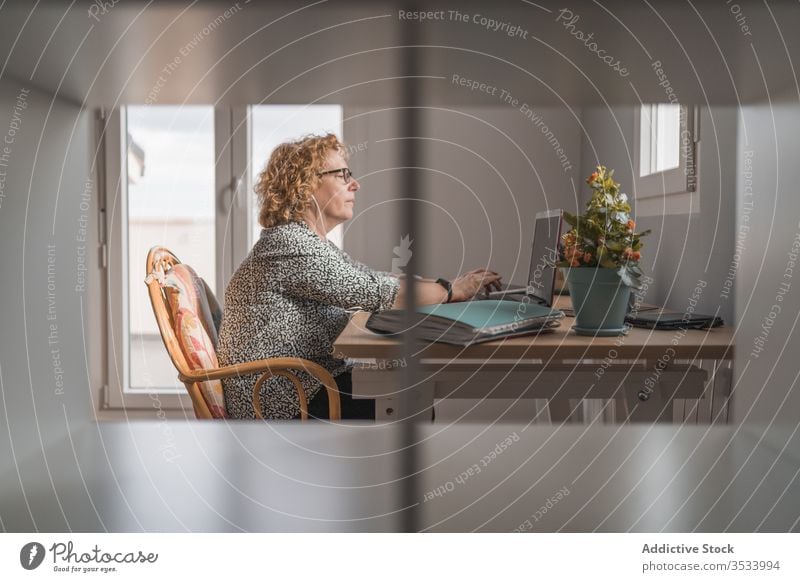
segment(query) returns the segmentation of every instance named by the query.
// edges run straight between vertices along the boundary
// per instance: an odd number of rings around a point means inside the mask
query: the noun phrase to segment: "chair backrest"
[[[226,414],[221,384],[219,380],[196,382],[185,380],[187,373],[193,370],[217,368],[216,347],[219,321],[221,321],[221,310],[213,294],[205,283],[190,266],[182,263],[165,247],[154,247],[148,253],[145,280],[161,337],[171,360],[191,397],[196,416],[200,418],[225,418]]]

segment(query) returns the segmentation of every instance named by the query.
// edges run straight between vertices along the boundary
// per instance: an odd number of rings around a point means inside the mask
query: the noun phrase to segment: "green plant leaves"
[[[617,272],[624,284],[635,289],[642,289],[642,284],[640,280],[640,276],[634,272],[634,268],[638,269],[638,266],[632,265],[622,265]]]
[[[616,262],[606,255],[605,257],[601,258],[600,263],[599,263],[601,267],[606,268],[612,269],[617,267]]]
[[[564,236],[558,266],[567,267],[597,267],[616,269],[625,284],[635,288],[641,288],[640,277],[644,275],[638,265],[639,251],[642,246],[641,237],[648,235],[650,230],[637,233],[633,232],[634,224],[630,219],[631,208],[626,195],[620,192],[620,184],[613,180],[614,171],[600,165],[587,181],[593,192],[583,215],[575,215],[568,212],[563,213],[564,221],[572,227]]]
[[[566,211],[563,211],[562,215],[565,222],[569,224],[574,227],[576,226],[578,222],[578,218],[577,216]]]

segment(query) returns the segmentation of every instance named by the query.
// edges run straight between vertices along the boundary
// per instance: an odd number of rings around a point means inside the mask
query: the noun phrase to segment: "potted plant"
[[[605,336],[621,335],[625,330],[624,321],[632,288],[641,289],[639,260],[641,256],[641,238],[651,231],[635,232],[635,223],[630,216],[631,209],[625,194],[620,192],[620,184],[613,180],[613,171],[598,165],[597,170],[586,179],[593,192],[584,215],[573,215],[564,211],[564,219],[572,228],[563,236],[559,249],[559,263],[568,285],[576,318],[575,332],[582,335]]]

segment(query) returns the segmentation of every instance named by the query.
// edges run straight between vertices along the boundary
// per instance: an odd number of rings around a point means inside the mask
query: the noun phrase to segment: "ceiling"
[[[190,2],[99,1],[94,2],[4,2],[0,8],[0,76],[23,85],[36,86],[91,107],[135,103],[258,103],[331,102],[373,106],[398,104],[403,94],[402,76],[412,75],[417,99],[429,104],[500,104],[513,101],[542,104],[601,105],[669,100],[673,94],[679,102],[733,104],[771,100],[798,101],[798,64],[800,60],[800,3],[793,1],[763,3],[742,1],[602,2],[573,1],[566,10],[563,2],[441,2],[424,4],[433,18],[423,22],[407,16],[413,3],[326,0],[311,2],[206,1]]]

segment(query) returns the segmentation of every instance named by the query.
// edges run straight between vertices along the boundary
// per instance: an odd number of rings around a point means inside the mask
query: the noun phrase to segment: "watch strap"
[[[450,303],[452,299],[452,286],[451,282],[447,280],[442,278],[438,278],[435,282],[445,288],[447,292],[447,297],[445,303]]]

